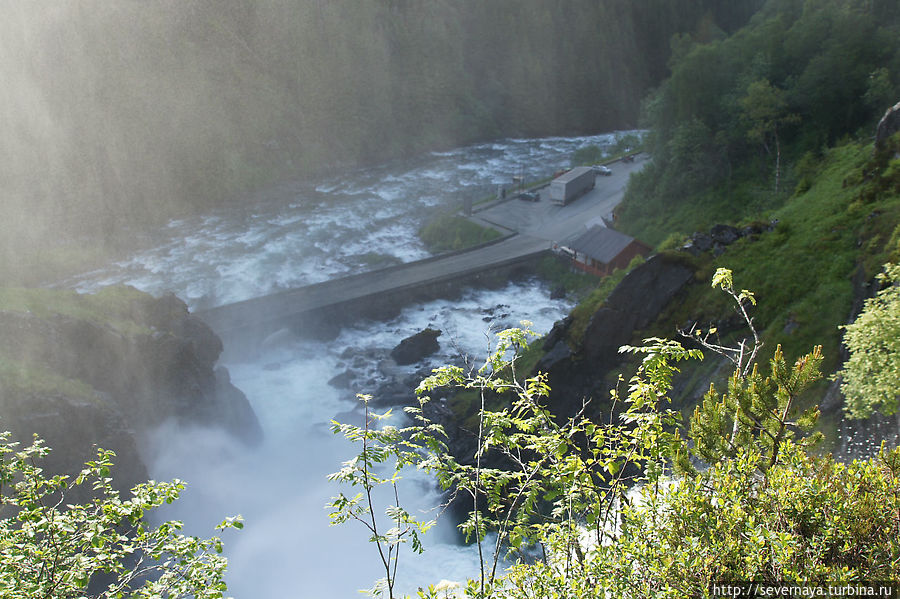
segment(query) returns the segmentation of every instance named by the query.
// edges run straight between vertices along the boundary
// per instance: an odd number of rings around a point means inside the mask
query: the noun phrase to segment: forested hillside
[[[431,149],[491,138],[592,132],[636,125],[640,98],[666,75],[670,36],[678,31],[704,42],[720,39],[746,22],[762,0],[669,2],[664,0],[464,1],[447,2],[274,0],[111,2],[85,0],[61,4],[15,3],[8,7],[0,27],[4,89],[0,123],[0,177],[3,181],[3,268],[32,259],[37,249],[81,233],[107,246],[131,235],[121,231],[212,206],[272,180],[413,154]]]
[[[900,98],[900,5],[890,0],[847,2],[840,0],[769,0],[747,27],[728,39],[701,43],[685,35],[673,40],[672,74],[645,102],[645,125],[650,129],[649,146],[655,161],[635,180],[619,214],[621,225],[652,243],[659,243],[674,232],[687,233],[723,221],[755,217],[784,203],[798,184],[809,187],[809,175],[820,162],[826,149],[844,138],[872,139],[878,118]]]
[[[713,225],[724,224],[756,231],[729,247],[694,256],[698,282],[664,318],[667,336],[674,323],[699,322],[705,327],[718,320],[722,334],[728,328],[726,308],[703,283],[719,266],[734,269],[741,286],[758,292],[757,324],[767,342],[766,358],[781,343],[788,355],[797,356],[818,344],[824,345],[824,371],[831,374],[843,360],[840,326],[855,318],[865,297],[878,290],[874,278],[886,262],[896,262],[900,253],[900,190],[896,175],[896,139],[874,155],[872,143],[879,118],[900,99],[900,5],[893,1],[769,0],[747,27],[725,40],[702,43],[682,36],[673,43],[672,74],[644,103],[652,163],[633,179],[618,213],[618,226],[662,249],[679,250],[697,232],[705,234]],[[827,385],[819,384],[817,398],[821,399]]]

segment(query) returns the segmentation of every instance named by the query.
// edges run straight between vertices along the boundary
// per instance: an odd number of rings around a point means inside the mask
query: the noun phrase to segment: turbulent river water
[[[252,357],[225,359],[234,384],[248,396],[266,434],[260,447],[248,449],[214,430],[163,428],[147,450],[151,474],[156,479],[184,478],[190,486],[167,516],[182,519],[191,534],[208,535],[225,516],[241,514],[247,524],[241,532],[226,534],[229,594],[238,598],[353,597],[383,575],[375,549],[360,526],[330,527],[324,505],[340,490],[325,478],[353,453],[347,442],[328,431],[331,419],[352,418],[358,407],[355,392],[371,392],[379,381],[388,353],[400,340],[428,326],[442,329],[441,349],[424,367],[456,361],[461,353],[483,360],[491,332],[528,320],[542,334],[572,308],[568,300],[550,300],[550,291],[541,281],[515,282],[500,290],[469,290],[460,298],[410,306],[391,322],[360,322],[343,330],[337,339],[325,343],[281,334]],[[459,207],[467,197],[476,201],[511,183],[514,175],[537,181],[568,165],[576,148],[614,143],[615,133],[584,137],[505,140],[434,153],[412,161],[343,173],[324,180],[285,184],[264,193],[246,207],[174,222],[156,233],[153,246],[118,263],[70,281],[73,287],[86,292],[107,284],[126,283],[155,294],[172,291],[194,308],[218,305],[430,255],[415,233],[433,211]],[[428,533],[424,555],[402,554],[398,577],[402,592],[444,579],[459,580],[478,574],[475,550],[459,544],[450,521]],[[425,513],[440,502],[433,482],[415,473],[404,482],[402,502]],[[373,388],[338,389],[327,382],[349,369],[360,386]],[[421,364],[404,371],[412,376]]]

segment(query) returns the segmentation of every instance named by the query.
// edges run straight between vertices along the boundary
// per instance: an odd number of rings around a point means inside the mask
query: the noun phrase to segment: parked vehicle
[[[550,199],[557,204],[565,205],[573,201],[588,191],[594,188],[595,182],[595,171],[590,167],[577,167],[554,179],[549,185],[550,195]]]

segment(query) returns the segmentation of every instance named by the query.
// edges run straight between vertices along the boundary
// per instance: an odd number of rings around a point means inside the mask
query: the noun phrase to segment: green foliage
[[[177,499],[184,485],[181,481],[141,484],[132,489],[130,498],[123,501],[112,487],[110,475],[112,452],[100,450],[97,459],[87,463],[77,477],[47,476],[39,466],[40,459],[50,451],[38,440],[23,449],[8,441],[9,433],[1,433],[0,439],[0,595],[8,599],[57,598],[155,598],[159,597],[209,599],[223,598],[226,587],[224,577],[227,560],[222,556],[223,542],[217,537],[204,539],[180,534],[181,522],[171,521],[154,526],[147,521],[148,512]],[[80,504],[69,504],[69,496],[79,489],[91,489],[93,498]],[[226,519],[217,529],[242,528],[240,517]]]
[[[677,414],[666,405],[680,361],[701,356],[699,350],[686,350],[676,342],[652,338],[642,347],[621,349],[644,356],[638,371],[625,388],[612,391],[613,411],[608,422],[592,421],[579,414],[562,422],[546,409],[550,391],[542,374],[519,383],[516,377],[517,352],[527,344],[528,331],[515,329],[498,334],[496,347],[477,371],[454,366],[439,368],[418,387],[420,395],[455,384],[481,397],[476,454],[468,462],[418,446],[421,455],[443,485],[469,495],[475,508],[460,526],[476,542],[482,562],[482,576],[466,583],[466,597],[587,599],[602,596],[655,597],[709,597],[712,583],[728,580],[791,581],[802,583],[891,580],[900,575],[900,451],[882,451],[874,459],[845,465],[807,453],[815,437],[794,438],[814,424],[816,409],[795,417],[796,398],[818,378],[822,357],[818,349],[789,365],[777,349],[767,378],[756,368],[737,368],[724,395],[711,389],[692,419],[687,440],[681,437]],[[718,270],[712,284],[722,289],[753,328],[744,306],[754,294],[735,291],[730,270]],[[502,393],[512,396],[506,408],[485,410],[486,393]],[[498,557],[504,549],[517,561],[505,574],[497,571]],[[497,533],[491,554],[481,548],[488,530]],[[419,591],[419,598],[439,598],[442,592],[435,586]],[[439,585],[446,595],[452,585],[444,581]],[[704,471],[694,467],[699,460],[709,465]]]
[[[672,250],[678,250],[682,248],[688,240],[688,236],[682,233],[674,232],[664,239],[657,247],[657,252],[664,252]]]
[[[749,449],[743,449],[733,458],[715,464],[706,472],[682,478],[658,494],[645,487],[639,501],[635,501],[622,513],[622,541],[605,552],[603,567],[613,569],[621,578],[609,586],[626,595],[666,597],[709,596],[711,584],[725,580],[794,581],[801,584],[895,579],[898,569],[900,520],[890,511],[900,506],[900,495],[897,491],[900,453],[884,451],[871,460],[844,465],[830,459],[811,456],[791,443],[786,443],[777,464],[767,471],[765,481],[759,481],[757,467],[763,456]]]
[[[401,546],[409,543],[413,551],[421,553],[423,549],[419,535],[433,526],[434,521],[420,521],[401,506],[398,484],[401,470],[408,466],[430,469],[437,466],[422,453],[425,449],[433,456],[439,456],[447,449],[439,439],[443,432],[438,427],[429,423],[421,424],[420,411],[409,410],[420,422],[415,426],[401,428],[391,425],[378,426],[392,416],[390,411],[383,414],[373,413],[369,407],[370,396],[360,395],[359,399],[365,404],[365,421],[362,427],[332,422],[332,433],[344,435],[350,442],[361,446],[360,454],[343,463],[342,469],[328,476],[329,480],[352,487],[358,487],[362,490],[351,497],[341,493],[327,505],[332,525],[339,525],[352,520],[361,523],[370,533],[369,542],[374,543],[386,575],[369,591],[372,596],[387,596],[393,599]],[[390,527],[380,524],[376,515],[376,490],[383,487],[390,487],[391,495],[384,512]],[[393,470],[386,475],[380,473],[381,466],[392,462]]]
[[[609,540],[615,510],[628,486],[638,480],[654,485],[662,474],[666,457],[679,445],[677,433],[671,433],[678,414],[664,406],[665,399],[657,389],[670,384],[674,369],[673,362],[698,353],[684,350],[676,343],[655,339],[653,345],[639,350],[647,354],[638,376],[634,377],[622,399],[621,423],[594,423],[580,413],[561,423],[544,407],[549,391],[543,374],[520,382],[516,379],[516,358],[508,359],[509,353],[527,345],[527,330],[513,329],[499,333],[496,348],[479,370],[468,373],[457,367],[442,367],[420,384],[418,392],[427,393],[436,388],[454,385],[481,393],[483,407],[486,392],[512,392],[510,407],[494,411],[482,409],[479,422],[477,450],[473,464],[462,464],[451,458],[437,474],[442,486],[469,495],[475,507],[459,528],[477,543],[480,556],[486,532],[497,532],[491,557],[483,557],[482,574],[477,586],[478,596],[489,596],[498,585],[497,569],[504,545],[526,560],[525,548],[538,544],[547,553],[563,556],[556,566],[566,577],[578,577],[583,568],[580,536],[587,533],[598,546]],[[502,458],[504,467],[487,467],[482,461],[492,453]]]
[[[576,150],[573,154],[571,160],[572,166],[596,164],[604,160],[607,155],[605,150],[599,146],[595,145],[590,145]]]
[[[618,211],[620,225],[639,238],[657,243],[673,231],[688,233],[708,227],[712,217],[724,222],[758,216],[761,209],[775,208],[788,198],[782,191],[794,185],[780,185],[781,163],[787,165],[807,152],[815,152],[849,135],[869,137],[879,116],[900,97],[900,89],[890,75],[900,60],[900,18],[896,10],[885,10],[872,3],[826,0],[799,3],[793,0],[771,0],[745,28],[724,40],[705,43],[683,39],[677,43],[669,79],[644,103],[645,126],[652,131],[647,144],[655,162],[633,180]],[[773,157],[776,191],[768,180]],[[764,189],[763,200],[747,201]],[[791,126],[801,115],[803,126]]]
[[[0,407],[4,404],[7,398],[17,392],[21,392],[41,394],[61,394],[79,398],[89,401],[96,401],[96,391],[87,384],[79,380],[62,376],[48,368],[39,365],[31,364],[0,355],[0,386],[3,390],[3,396],[0,400]]]
[[[502,234],[495,229],[481,226],[468,219],[456,215],[444,214],[432,219],[424,225],[419,232],[419,236],[428,248],[433,252],[450,251],[465,249],[500,238]]]
[[[0,287],[0,309],[13,312],[28,313],[43,318],[49,318],[59,315],[79,319],[112,327],[125,334],[149,332],[149,328],[141,321],[140,306],[152,300],[152,296],[126,285],[107,286],[93,294],[82,294],[69,290],[56,289]]]
[[[878,278],[887,286],[874,297],[866,300],[863,311],[854,322],[844,327],[844,341],[850,353],[850,357],[839,374],[842,379],[841,389],[846,398],[846,412],[853,418],[865,418],[876,410],[889,415],[897,411],[900,382],[900,285],[900,264],[885,264],[885,270]]]
[[[781,172],[781,146],[779,134],[779,127],[789,124],[799,122],[800,118],[797,114],[788,112],[788,106],[784,91],[771,85],[767,79],[761,79],[751,83],[748,87],[746,95],[739,99],[739,104],[743,112],[742,117],[748,124],[747,136],[751,140],[762,144],[767,153],[771,153],[767,142],[770,137],[774,140],[775,148],[775,176],[774,193],[778,195]]]
[[[735,458],[741,452],[751,448],[759,458],[758,468],[764,472],[777,462],[782,445],[793,436],[792,427],[804,432],[811,431],[818,417],[818,408],[812,408],[797,417],[797,400],[821,375],[819,368],[822,360],[821,349],[817,348],[799,359],[789,369],[779,346],[770,363],[770,376],[764,377],[755,363],[751,372],[743,377],[737,370],[729,380],[727,391],[720,395],[712,385],[700,405],[696,408],[691,423],[691,438],[695,441],[695,454],[708,463],[717,463],[726,457]],[[822,433],[800,440],[803,447],[819,442]]]
[[[567,294],[573,294],[577,297],[581,297],[593,290],[597,284],[597,277],[593,275],[572,268],[571,260],[557,255],[549,255],[542,258],[535,270],[538,276],[553,286],[563,287]]]
[[[829,374],[837,370],[840,353],[839,325],[845,323],[858,293],[857,282],[873,277],[898,249],[896,232],[900,223],[900,195],[892,182],[884,178],[891,160],[880,156],[873,157],[871,145],[849,143],[841,147],[809,153],[804,161],[802,177],[809,185],[776,210],[759,214],[754,225],[763,231],[734,243],[720,256],[702,255],[695,260],[699,280],[710,277],[716,269],[727,264],[741,275],[740,285],[754,290],[759,301],[753,312],[761,337],[767,343],[759,357],[766,364],[776,346],[781,345],[786,356],[801,356],[817,345],[822,346],[824,372]],[[650,334],[662,335],[671,330],[671,322],[698,322],[706,331],[711,326],[720,326],[722,335],[729,334],[732,327],[725,326],[732,313],[731,306],[722,294],[700,283],[687,288],[683,299],[671,306]],[[705,207],[701,205],[682,212],[686,220],[699,216]],[[819,383],[809,395],[820,395],[827,385]],[[773,231],[764,230],[771,220],[778,221]],[[720,201],[728,204],[734,197],[722,194]]]

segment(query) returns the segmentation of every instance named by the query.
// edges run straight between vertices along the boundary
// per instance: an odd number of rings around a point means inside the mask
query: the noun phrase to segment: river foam
[[[494,290],[471,290],[457,298],[410,306],[390,322],[360,322],[341,331],[338,338],[328,343],[297,338],[287,330],[273,336],[253,358],[227,364],[234,384],[248,396],[266,434],[259,448],[246,449],[218,431],[162,428],[146,449],[154,479],[186,479],[190,487],[166,515],[183,519],[189,532],[206,536],[225,515],[243,514],[246,528],[226,536],[230,595],[259,599],[291,597],[354,597],[381,575],[376,551],[360,526],[329,527],[324,504],[340,490],[325,478],[353,453],[353,448],[329,432],[331,418],[359,418],[359,407],[354,394],[374,392],[384,375],[382,363],[398,341],[428,326],[442,329],[440,352],[421,365],[393,370],[407,375],[468,356],[475,361],[483,360],[492,333],[528,319],[541,334],[572,308],[566,300],[550,300],[550,290],[538,281],[525,281]],[[172,291],[194,308],[223,304],[375,268],[390,262],[406,262],[429,256],[415,232],[435,209],[456,209],[464,198],[479,199],[523,174],[529,180],[541,179],[568,165],[572,152],[582,146],[611,144],[613,134],[586,137],[506,140],[433,153],[419,160],[354,171],[324,181],[286,185],[286,197],[224,212],[174,221],[157,233],[157,244],[114,265],[71,280],[69,285],[85,292],[113,283],[127,283],[155,294]],[[399,571],[403,593],[443,579],[457,580],[478,574],[475,550],[460,546],[451,522],[445,522],[427,535],[425,556],[403,555]],[[417,473],[405,480],[403,494],[413,509],[426,513],[439,503],[440,493],[431,480]],[[351,370],[355,388],[338,389],[327,382]]]

